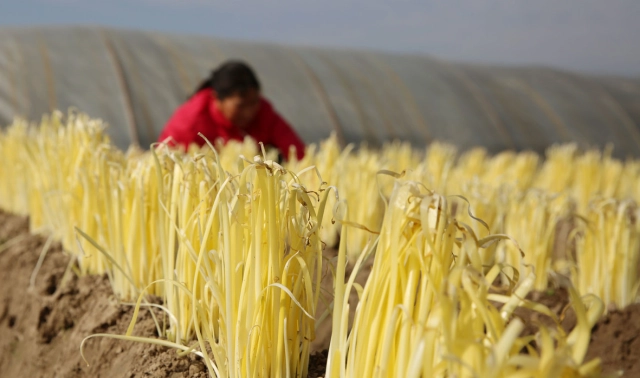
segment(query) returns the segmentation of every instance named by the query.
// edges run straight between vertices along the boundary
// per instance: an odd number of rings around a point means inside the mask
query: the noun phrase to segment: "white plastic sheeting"
[[[614,144],[617,156],[637,155],[640,144],[640,79],[589,76],[546,68],[519,68],[480,66],[447,62],[429,57],[281,46],[229,41],[200,37],[86,27],[50,27],[46,28],[0,28],[0,124],[7,126],[16,115],[35,120],[53,109],[75,108],[109,122],[112,139],[123,148],[132,142],[146,147],[155,140],[174,109],[184,101],[210,70],[228,58],[244,59],[256,69],[267,96],[307,142],[317,141],[335,131],[344,143],[366,141],[373,146],[395,138],[409,140],[418,147],[436,139],[451,142],[463,148],[480,145],[494,151],[510,148],[542,150],[551,143],[575,141],[588,145]]]

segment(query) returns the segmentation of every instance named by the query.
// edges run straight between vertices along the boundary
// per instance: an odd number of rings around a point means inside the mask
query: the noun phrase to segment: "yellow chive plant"
[[[19,120],[0,133],[0,207],[29,216],[32,229],[51,232],[76,259],[80,274],[108,274],[117,297],[123,300],[154,294],[162,296],[168,324],[164,334],[169,344],[184,351],[196,346],[215,376],[304,375],[311,338],[318,295],[322,242],[334,247],[341,233],[338,278],[348,260],[356,272],[366,256],[375,255],[373,275],[364,289],[353,282],[336,283],[334,328],[339,330],[332,343],[331,372],[415,375],[419,372],[469,374],[469,362],[480,376],[514,368],[558,372],[547,365],[552,362],[586,374],[593,366],[582,365],[585,331],[598,312],[598,303],[588,292],[620,307],[638,300],[637,262],[639,233],[636,201],[640,200],[640,160],[619,161],[609,151],[579,151],[574,144],[550,147],[544,160],[532,153],[503,152],[492,157],[481,147],[460,154],[450,145],[435,143],[423,152],[404,143],[390,143],[377,150],[352,145],[342,148],[335,137],[307,147],[305,159],[276,164],[273,151],[251,160],[260,149],[250,140],[220,145],[216,153],[209,145],[183,153],[160,144],[149,151],[120,151],[109,142],[104,123],[82,114],[54,112],[35,126]],[[517,305],[546,309],[521,300],[529,290],[544,288],[556,267],[568,267],[572,282],[584,298],[573,292],[575,311],[584,311],[577,330],[566,336],[558,329],[541,329],[537,337],[543,347],[526,358],[516,353],[530,339],[517,337],[519,326],[510,314]],[[565,213],[576,210],[565,253],[573,262],[554,261],[555,227]],[[362,298],[351,334],[347,322],[345,297],[353,287]],[[493,281],[518,283],[508,296],[488,292]],[[378,170],[399,172],[421,184],[379,179]],[[338,189],[345,212],[336,218],[331,210],[337,203],[331,185]],[[457,334],[477,341],[467,348],[456,344]],[[500,234],[508,234],[521,243],[495,242]],[[376,326],[381,335],[367,337],[361,329]],[[500,321],[487,300],[506,304],[498,310]],[[404,341],[408,325],[421,332]],[[358,358],[374,363],[373,367],[361,367]],[[440,319],[453,319],[445,328],[439,324]],[[437,189],[442,196],[424,190],[424,186]],[[343,223],[340,233],[335,219]]]
[[[479,250],[492,243],[509,237],[494,234],[479,240],[470,229],[452,217],[445,197],[426,191],[415,182],[401,182],[392,194],[377,244],[373,269],[364,290],[354,285],[353,275],[345,282],[346,241],[341,240],[335,286],[334,321],[326,377],[525,377],[598,376],[599,360],[584,362],[592,327],[602,314],[603,304],[595,296],[580,297],[568,282],[562,283],[571,292],[571,300],[578,317],[578,324],[568,335],[561,329],[557,318],[548,308],[523,299],[533,289],[535,276],[531,274],[517,286],[508,289],[509,295],[491,294],[491,285],[499,275],[509,274],[514,282],[517,271],[498,264],[484,272]],[[525,306],[552,316],[558,323],[558,328],[541,328],[537,335],[520,335],[525,324],[512,314],[517,306]],[[352,325],[348,324],[348,292],[353,289],[360,291],[360,299]],[[342,234],[348,238],[348,226],[344,225]],[[531,341],[539,339],[539,347],[533,348]]]
[[[323,245],[318,235],[331,191],[320,188],[316,191],[307,190],[297,175],[291,174],[273,161],[258,158],[251,163],[241,160],[240,175],[227,175],[213,196],[206,185],[200,185],[197,197],[189,198],[176,194],[169,213],[175,213],[177,254],[175,279],[167,280],[167,284],[175,287],[174,295],[179,304],[176,317],[188,322],[193,328],[199,348],[212,376],[227,377],[306,376],[310,344],[315,337],[315,310],[319,296]],[[218,169],[222,178],[222,167],[213,163],[212,170]]]
[[[534,290],[545,291],[549,286],[548,276],[553,267],[553,258],[557,241],[557,224],[569,216],[572,204],[566,195],[553,195],[541,190],[532,189],[525,192],[511,191],[504,195],[508,198],[503,199],[503,212],[505,219],[503,232],[518,241],[519,246],[509,243],[501,243],[497,250],[497,262],[515,267],[520,273],[520,277],[523,279],[533,273],[535,275]],[[521,250],[526,252],[523,257]]]
[[[640,226],[638,219],[640,212],[637,203],[630,201],[618,201],[610,199],[592,200],[585,217],[581,217],[576,220],[577,227],[573,232],[573,239],[575,243],[574,259],[571,271],[571,276],[575,285],[581,293],[592,293],[600,297],[607,304],[613,304],[621,308],[637,301],[640,282],[638,275],[638,265],[640,253]]]

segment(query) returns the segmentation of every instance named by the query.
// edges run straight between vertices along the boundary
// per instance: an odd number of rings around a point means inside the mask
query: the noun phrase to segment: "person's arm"
[[[199,137],[193,128],[183,128],[173,127],[172,122],[169,122],[163,131],[158,140],[158,142],[164,142],[168,145],[172,147],[182,147],[186,150],[191,143],[195,143]]]
[[[186,150],[191,143],[202,145],[204,142],[197,132],[203,128],[199,125],[206,120],[204,120],[206,114],[201,108],[204,106],[202,101],[195,101],[198,99],[190,99],[189,101],[178,108],[167,122],[159,138],[158,142],[165,142],[170,146],[174,147],[181,146]]]
[[[300,160],[304,157],[305,149],[305,145],[304,143],[295,131],[287,122],[284,118],[274,111],[274,120],[272,138],[273,136],[272,144],[279,149],[288,161],[291,146],[295,146],[297,158]]]

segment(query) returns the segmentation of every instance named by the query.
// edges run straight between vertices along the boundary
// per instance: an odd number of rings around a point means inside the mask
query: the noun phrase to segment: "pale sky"
[[[220,1],[216,0],[0,0],[0,26],[19,25],[86,24],[248,40],[266,41],[289,44],[354,48],[369,48],[386,51],[425,54],[461,61],[506,64],[535,64],[591,72],[640,76],[640,0],[395,0],[323,0],[319,1],[265,0]]]

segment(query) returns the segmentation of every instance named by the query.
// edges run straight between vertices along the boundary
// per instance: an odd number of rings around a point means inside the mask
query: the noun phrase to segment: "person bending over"
[[[181,146],[186,149],[191,143],[202,147],[207,141],[197,134],[201,133],[212,143],[220,138],[225,143],[231,140],[242,141],[246,136],[250,136],[257,142],[261,142],[266,146],[276,147],[285,158],[289,157],[290,148],[294,146],[298,160],[304,156],[304,143],[283,117],[278,114],[269,101],[261,96],[260,83],[254,72],[246,63],[239,61],[227,61],[213,71],[210,77],[202,82],[191,97],[174,112],[161,133],[158,142],[165,142],[172,146]]]

